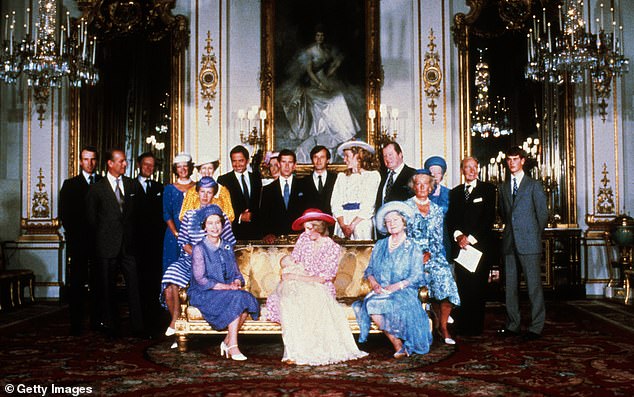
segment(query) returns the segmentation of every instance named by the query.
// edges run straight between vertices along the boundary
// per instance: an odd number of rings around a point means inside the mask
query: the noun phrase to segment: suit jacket
[[[102,179],[91,187],[87,195],[87,209],[86,214],[88,222],[95,231],[95,237],[96,257],[101,258],[114,258],[122,254],[131,255],[135,253],[134,234],[136,203],[139,193],[137,189],[139,183],[125,176],[121,176],[124,193],[123,211],[121,211],[114,192],[107,178]]]
[[[300,188],[300,182],[297,177],[294,177],[290,187],[290,194],[288,208],[285,207],[282,194],[281,185],[281,179],[279,178],[263,188],[260,212],[262,220],[262,230],[264,235],[273,234],[277,236],[295,233],[291,228],[293,221],[301,216],[306,207],[303,197],[303,193]]]
[[[468,200],[465,200],[465,183],[461,184],[452,189],[449,194],[449,208],[446,217],[446,222],[452,247],[450,260],[454,258],[458,255],[460,248],[453,236],[457,229],[467,236],[471,235],[479,241],[473,247],[479,249],[485,256],[494,242],[495,234],[492,229],[495,221],[496,199],[496,187],[492,184],[478,180],[476,186],[471,192]]]
[[[65,230],[65,235],[70,255],[78,254],[82,253],[87,254],[92,250],[91,248],[93,243],[92,239],[93,233],[85,219],[86,207],[86,197],[90,186],[84,177],[82,173],[72,178],[66,179],[63,183],[60,192],[58,207],[59,217]],[[95,174],[95,182],[101,181],[102,177]]]
[[[250,195],[248,203],[244,197],[241,183],[233,171],[218,177],[218,183],[224,186],[229,191],[231,199],[231,203],[235,214],[235,218],[232,224],[233,232],[237,240],[249,240],[261,238],[259,213],[260,197],[262,189],[262,183],[260,177],[250,172],[248,174],[250,182]],[[248,208],[252,214],[251,222],[239,222],[240,214]]]
[[[525,174],[519,186],[516,198],[513,201],[511,187],[511,178],[499,186],[499,211],[505,225],[503,232],[503,253],[512,254],[516,249],[518,254],[540,254],[542,250],[542,234],[548,220],[547,200],[541,183]]]
[[[401,172],[393,183],[392,187],[389,193],[386,195],[385,200],[382,200],[383,189],[387,181],[388,173],[387,171],[381,173],[381,182],[379,186],[376,198],[375,207],[376,212],[385,203],[392,201],[404,201],[413,196],[414,194],[408,186],[408,183],[412,176],[416,174],[416,170],[406,165],[405,165]]]
[[[318,192],[313,179],[313,173],[311,173],[300,180],[300,189],[303,191],[304,195],[305,208],[317,208],[326,213],[332,215],[331,203],[330,203],[334,187],[337,177],[337,173],[329,171],[327,171],[326,179],[323,181],[324,185],[321,196]]]
[[[135,179],[138,193],[137,198],[136,227],[136,243],[145,250],[150,250],[158,252],[162,257],[162,245],[166,224],[163,220],[163,193],[164,187],[162,183],[151,180],[149,189],[146,192],[138,179]]]

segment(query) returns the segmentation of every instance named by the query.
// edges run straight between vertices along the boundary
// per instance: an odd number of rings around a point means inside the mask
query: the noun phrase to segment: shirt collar
[[[517,181],[518,186],[520,185],[523,178],[525,174],[523,170],[520,170],[516,175],[512,175],[512,178],[515,178]]]
[[[398,176],[403,169],[405,165],[405,163],[403,162],[397,167],[393,170],[394,176],[394,177]]]

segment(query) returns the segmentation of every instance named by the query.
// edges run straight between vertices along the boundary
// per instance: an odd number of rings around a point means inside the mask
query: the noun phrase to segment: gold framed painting
[[[351,0],[343,2],[339,0],[300,1],[290,0],[262,0],[261,106],[267,113],[265,131],[267,139],[266,149],[273,152],[286,148],[296,151],[299,166],[310,163],[310,151],[314,146],[321,145],[327,147],[332,154],[331,163],[342,164],[342,159],[336,154],[339,144],[351,139],[358,139],[373,144],[374,119],[368,117],[370,109],[379,109],[382,76],[380,62],[379,23],[379,0]]]

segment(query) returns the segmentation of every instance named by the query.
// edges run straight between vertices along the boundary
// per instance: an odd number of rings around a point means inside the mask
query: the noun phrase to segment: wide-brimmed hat
[[[173,164],[175,164],[183,162],[188,163],[192,161],[192,158],[190,154],[185,152],[182,152],[180,153],[174,157],[173,162]]]
[[[213,163],[219,163],[219,160],[216,156],[215,158],[210,156],[203,156],[196,162],[195,166],[196,168],[200,168],[203,165]]]
[[[320,220],[325,222],[330,225],[334,225],[336,221],[334,217],[321,211],[321,210],[314,208],[310,208],[305,210],[303,214],[293,222],[292,227],[293,230],[298,231],[302,230],[304,223],[309,221]]]
[[[225,220],[222,209],[218,205],[212,204],[201,208],[197,210],[194,215],[193,221],[190,227],[190,233],[198,233],[202,228],[202,226],[209,216],[214,215],[219,215],[222,220],[224,229]]]
[[[372,146],[367,143],[363,141],[353,140],[355,141],[351,141],[345,142],[338,147],[337,152],[339,156],[343,157],[343,153],[344,151],[353,147],[359,147],[364,149],[374,155],[375,151],[375,150]]]
[[[408,205],[403,202],[399,201],[392,201],[387,203],[380,207],[376,214],[375,218],[375,222],[377,230],[386,235],[387,231],[384,221],[387,214],[395,211],[402,215],[405,219],[405,224],[409,223],[410,219],[415,215],[414,209]]]
[[[424,168],[420,168],[422,169],[417,169],[415,174],[418,175],[425,175],[432,176],[431,171],[428,170],[430,169]]]
[[[427,159],[424,164],[424,168],[429,170],[430,167],[435,165],[436,166],[440,166],[442,169],[443,174],[445,173],[447,169],[447,164],[443,157],[437,156],[432,156]]]

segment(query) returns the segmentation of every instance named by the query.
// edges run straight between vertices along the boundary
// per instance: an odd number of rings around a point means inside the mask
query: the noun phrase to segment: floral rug
[[[620,303],[589,301],[549,302],[547,306],[547,322],[543,337],[537,341],[522,342],[518,339],[499,339],[494,331],[503,325],[504,308],[495,304],[487,308],[487,330],[483,336],[459,339],[456,347],[435,342],[429,354],[394,360],[386,339],[381,335],[373,335],[361,348],[370,353],[369,357],[340,364],[317,367],[286,365],[281,362],[283,348],[280,335],[241,335],[241,350],[250,358],[244,363],[221,358],[218,349],[222,336],[198,336],[191,339],[188,352],[182,353],[170,348],[172,338],[148,341],[131,338],[108,339],[94,332],[80,337],[67,336],[68,324],[64,310],[9,328],[0,327],[0,385],[8,396],[7,385],[48,386],[66,387],[68,394],[83,395],[89,387],[92,395],[167,396],[370,396],[634,396],[634,312]]]

